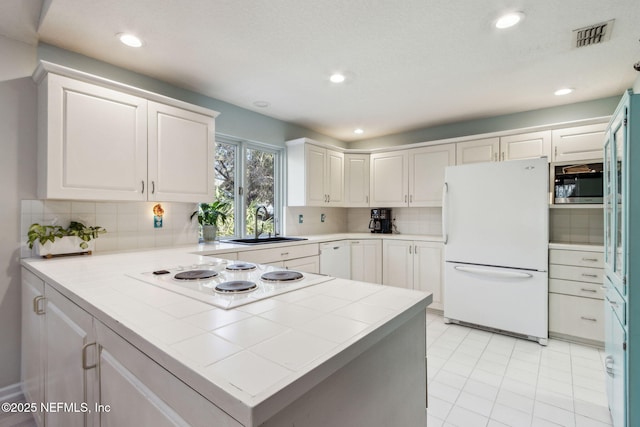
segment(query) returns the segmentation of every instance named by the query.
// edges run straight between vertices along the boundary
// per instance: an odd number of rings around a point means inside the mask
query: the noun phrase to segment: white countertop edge
[[[563,243],[549,243],[549,249],[572,250],[576,251],[599,252],[604,252],[604,245],[579,244]]]
[[[253,426],[265,421],[309,390],[388,335],[418,312],[425,309],[432,301],[432,294],[427,294],[402,312],[370,326],[370,330],[361,332],[332,350],[332,354],[313,363],[317,365],[297,374],[295,378],[287,377],[273,387],[282,387],[277,391],[267,396],[259,396],[248,398],[234,394],[199,373],[161,348],[89,302],[50,276],[37,269],[31,262],[46,262],[50,260],[36,259],[22,259],[23,266],[45,280],[52,287],[113,331],[219,408],[244,425]]]

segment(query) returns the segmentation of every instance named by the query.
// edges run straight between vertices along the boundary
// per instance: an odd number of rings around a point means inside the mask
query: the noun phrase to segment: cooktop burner
[[[292,271],[286,270],[288,271],[273,271],[262,274],[260,278],[265,281],[274,282],[288,282],[300,280],[304,277],[302,273],[296,271]]]
[[[248,281],[229,281],[218,284],[215,288],[215,292],[226,293],[244,293],[254,291],[257,287],[256,283]]]
[[[227,265],[226,270],[231,271],[248,271],[255,270],[257,265],[250,263],[239,262],[237,263]]]
[[[188,281],[203,280],[211,278],[218,276],[217,272],[213,270],[190,270],[175,274],[174,279]]]

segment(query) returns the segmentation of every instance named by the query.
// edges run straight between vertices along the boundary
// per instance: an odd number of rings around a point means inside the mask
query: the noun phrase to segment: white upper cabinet
[[[425,207],[442,206],[442,191],[444,183],[444,171],[447,166],[455,165],[455,158],[456,148],[454,144],[439,145],[409,150],[409,206],[416,207]]]
[[[498,161],[499,159],[500,141],[498,137],[490,138],[456,143],[456,164],[466,164],[483,162]]]
[[[455,163],[455,144],[444,144],[413,149],[381,153],[375,153],[371,155],[371,206],[382,207],[400,207],[441,206],[442,200],[442,189],[444,182],[444,168]]]
[[[370,176],[370,154],[345,154],[344,158],[345,170],[345,207],[369,207]]]
[[[148,106],[148,178],[150,182],[149,200],[189,202],[198,201],[212,201],[215,195],[214,181],[214,158],[215,154],[214,131],[214,118],[167,105],[149,101]]]
[[[551,161],[551,131],[534,132],[500,137],[500,160],[517,160],[544,157],[546,157]]]
[[[408,206],[408,181],[409,171],[408,150],[401,150],[392,152],[376,153],[372,154],[370,160],[370,205],[376,207],[399,207]]]
[[[175,100],[176,107],[152,101],[148,97],[160,98],[170,104],[173,100],[132,88],[120,90],[119,84],[98,79],[99,84],[78,80],[49,72],[38,81],[39,114],[38,125],[38,193],[40,198],[67,199],[141,201],[150,200],[187,202],[210,201],[214,196],[214,118],[218,113]]]
[[[344,202],[344,154],[340,152],[321,147],[310,143],[305,139],[301,139],[287,142],[287,160],[288,206],[342,206]]]
[[[588,125],[556,130],[552,131],[552,141],[553,151],[552,162],[567,162],[593,160],[601,160],[603,157],[604,142],[607,123],[599,123],[601,124]]]

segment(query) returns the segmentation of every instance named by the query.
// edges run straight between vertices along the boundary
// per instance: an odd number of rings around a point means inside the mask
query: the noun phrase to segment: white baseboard
[[[14,400],[23,396],[22,383],[17,383],[1,388],[0,389],[0,402],[9,402]]]

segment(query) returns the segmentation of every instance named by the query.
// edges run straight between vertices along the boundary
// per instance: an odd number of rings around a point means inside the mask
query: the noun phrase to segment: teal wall
[[[304,137],[339,146],[346,147],[345,143],[314,131],[307,128],[269,117],[204,95],[169,84],[160,80],[113,65],[76,53],[46,44],[39,44],[37,51],[38,59],[54,63],[127,84],[153,92],[214,110],[222,113],[216,120],[216,132],[248,140],[261,142],[284,147],[284,141]]]
[[[348,148],[361,149],[376,148],[423,142],[458,137],[545,125],[612,115],[622,95],[578,103],[493,117],[446,124],[432,127],[418,129],[401,133],[351,142]]]

